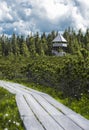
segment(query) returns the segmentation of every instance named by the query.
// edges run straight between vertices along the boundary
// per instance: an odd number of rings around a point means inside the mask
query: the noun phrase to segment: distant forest
[[[8,37],[4,35],[0,36],[0,55],[3,56],[8,56],[12,55],[19,56],[19,55],[28,57],[29,56],[39,56],[39,55],[43,56],[48,55],[48,56],[52,55],[51,50],[52,52],[52,41],[55,37],[56,35],[57,37],[58,32],[53,31],[47,35],[46,34],[45,32],[40,36],[38,31],[36,34],[24,37],[25,36],[20,36],[13,33],[11,37],[12,38],[8,38]],[[84,34],[81,29],[76,32],[73,29],[69,28],[65,30],[63,34],[64,38],[68,41],[67,53],[69,54],[73,54],[82,55],[86,57],[87,54],[88,56],[89,46],[89,30],[88,28]]]

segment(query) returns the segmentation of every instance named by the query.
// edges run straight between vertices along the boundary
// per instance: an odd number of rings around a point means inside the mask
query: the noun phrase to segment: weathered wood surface
[[[86,119],[80,115],[76,113],[62,104],[58,102],[50,96],[47,94],[40,92],[37,91],[26,87],[22,85],[16,83],[12,83],[4,81],[0,81],[0,86],[1,86],[9,91],[14,94],[16,94],[16,100],[20,115],[21,119],[22,119],[26,130],[89,130],[89,120]]]

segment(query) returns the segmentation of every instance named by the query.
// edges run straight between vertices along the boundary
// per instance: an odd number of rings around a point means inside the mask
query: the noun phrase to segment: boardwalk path
[[[0,81],[0,86],[1,86],[6,89],[10,91],[11,93],[16,94],[16,99],[17,105],[19,109],[20,115],[26,129],[27,130],[89,130],[89,120],[86,119],[81,116],[68,108],[62,104],[58,102],[50,96],[44,93],[39,92],[16,83],[12,83],[3,81]]]

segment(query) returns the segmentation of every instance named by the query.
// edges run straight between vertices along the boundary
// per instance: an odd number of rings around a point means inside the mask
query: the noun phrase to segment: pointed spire
[[[58,36],[51,42],[57,43],[55,42],[60,43],[67,43],[66,39],[60,34],[56,35]]]

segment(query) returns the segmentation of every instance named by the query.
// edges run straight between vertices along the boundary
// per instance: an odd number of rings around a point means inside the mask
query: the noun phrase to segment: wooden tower
[[[58,34],[52,42],[53,43],[52,52],[53,55],[62,56],[66,55],[67,43],[66,39],[60,34]]]

